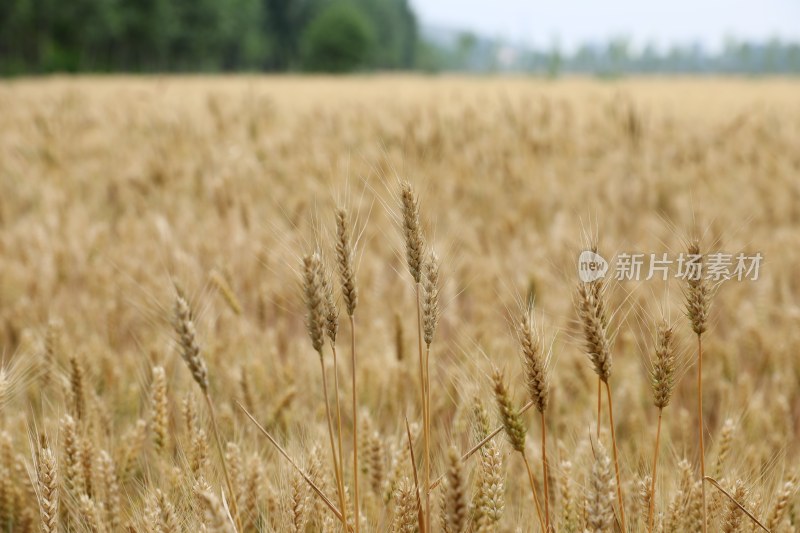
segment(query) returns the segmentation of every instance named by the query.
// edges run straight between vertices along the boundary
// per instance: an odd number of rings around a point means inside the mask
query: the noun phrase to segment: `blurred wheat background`
[[[339,509],[318,357],[306,333],[301,257],[320,247],[331,271],[342,322],[337,341],[344,486],[351,523],[354,509],[350,333],[335,273],[336,206],[349,208],[359,299],[357,313],[360,531],[415,531],[418,524],[406,418],[419,467],[424,456],[414,284],[407,269],[400,198],[401,181],[414,185],[427,246],[441,256],[440,318],[429,360],[431,477],[447,473],[447,481],[431,491],[432,531],[538,531],[540,527],[523,462],[501,433],[481,452],[462,462],[457,457],[500,424],[491,379],[493,366],[503,371],[515,407],[528,402],[515,327],[529,297],[550,359],[547,415],[548,507],[556,531],[620,531],[620,505],[600,453],[612,453],[606,410],[597,440],[597,379],[585,351],[576,305],[577,257],[588,236],[598,235],[600,252],[682,253],[689,238],[700,236],[704,251],[759,252],[765,257],[758,281],[726,282],[714,290],[703,340],[705,471],[771,532],[800,531],[797,470],[800,403],[800,104],[796,80],[634,79],[616,81],[390,76],[341,78],[239,77],[22,79],[0,85],[0,530],[12,531],[343,531],[342,526],[306,482],[235,404],[241,402]],[[695,338],[685,312],[683,283],[673,281],[609,282],[605,288],[612,335],[614,416],[627,531],[646,531],[649,499],[653,498],[655,531],[699,531],[699,467]],[[656,492],[649,492],[658,411],[649,382],[657,327],[664,317],[674,326],[677,367],[672,401],[664,409]],[[181,340],[172,326],[177,287],[185,294],[204,361],[232,490],[225,481],[206,402],[181,358]],[[716,488],[706,484],[709,531],[763,530]],[[538,499],[544,498],[540,419],[533,409],[522,416]],[[331,403],[335,395],[330,351],[324,354]]]

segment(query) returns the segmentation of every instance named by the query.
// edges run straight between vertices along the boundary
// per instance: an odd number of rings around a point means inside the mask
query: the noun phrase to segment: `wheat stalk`
[[[686,300],[686,313],[690,321],[693,330],[696,335],[698,351],[697,360],[698,411],[699,437],[700,471],[703,515],[702,524],[702,532],[706,533],[707,527],[707,510],[705,484],[703,481],[706,475],[705,470],[703,399],[702,361],[703,357],[702,336],[707,328],[707,321],[711,295],[709,285],[702,272],[703,258],[701,252],[699,240],[696,239],[689,243],[688,250],[689,255],[698,259],[696,270],[687,276],[687,287],[685,292]]]
[[[427,386],[426,362],[423,352],[422,292],[422,280],[425,243],[420,222],[419,201],[410,183],[402,181],[400,192],[402,219],[406,250],[406,260],[409,271],[415,283],[418,341],[419,374],[423,431],[424,461],[424,487],[430,487],[430,435],[428,421],[429,400]],[[430,530],[431,519],[430,494],[429,490],[424,490],[425,502],[425,517],[426,529]]]
[[[611,344],[608,333],[608,321],[605,311],[604,293],[600,284],[594,283],[580,283],[578,287],[578,313],[583,329],[586,352],[598,377],[605,385],[609,407],[609,424],[611,432],[613,454],[616,479],[616,487],[620,512],[620,519],[623,531],[626,530],[626,525],[618,456],[613,410],[611,387],[609,381],[612,365]]]
[[[335,248],[343,298],[349,319],[351,336],[351,377],[352,399],[353,435],[353,474],[354,496],[354,513],[356,517],[360,517],[360,509],[358,447],[359,436],[358,423],[358,399],[355,312],[358,302],[358,290],[355,276],[354,251],[350,233],[348,211],[343,207],[339,207],[336,212],[336,244]],[[355,531],[359,532],[359,520],[355,520]]]
[[[330,319],[334,312],[331,308],[331,302],[326,290],[327,283],[321,257],[318,251],[303,257],[303,292],[307,310],[306,321],[306,327],[313,346],[319,357],[323,388],[323,392],[333,466],[341,514],[340,518],[344,527],[347,527],[347,509],[342,478],[342,471],[334,435],[333,424],[329,402],[329,395],[323,354],[324,338],[326,334],[335,336],[335,330]]]
[[[174,320],[173,324],[181,351],[181,356],[187,365],[195,381],[203,393],[210,416],[212,428],[219,457],[230,498],[231,509],[236,527],[236,531],[241,532],[243,528],[240,521],[236,499],[236,491],[229,474],[223,449],[214,407],[209,390],[208,372],[197,338],[193,316],[188,302],[180,290],[176,290],[177,294],[174,309]]]
[[[524,374],[529,396],[540,415],[542,459],[542,472],[544,488],[544,508],[546,531],[551,531],[549,503],[550,498],[549,489],[546,443],[546,433],[545,412],[548,404],[549,380],[547,364],[547,358],[542,354],[541,341],[534,327],[533,318],[532,301],[524,309],[517,328],[517,333],[521,349]]]
[[[670,402],[675,384],[676,361],[673,328],[665,321],[658,325],[656,342],[655,359],[650,375],[651,386],[653,391],[654,403],[658,410],[657,428],[650,487],[649,489],[647,519],[646,526],[649,532],[653,530],[655,491],[663,410]]]

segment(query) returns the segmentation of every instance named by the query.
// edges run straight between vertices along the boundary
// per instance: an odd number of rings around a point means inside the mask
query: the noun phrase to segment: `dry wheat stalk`
[[[542,442],[542,472],[544,488],[544,507],[546,531],[550,531],[550,517],[549,504],[550,500],[546,446],[546,433],[545,412],[548,402],[549,379],[546,356],[542,352],[541,341],[533,323],[532,301],[524,309],[517,327],[517,334],[521,349],[524,374],[529,396],[540,415]]]
[[[423,487],[430,487],[430,428],[428,423],[429,417],[429,395],[427,369],[423,348],[422,295],[422,274],[425,249],[425,242],[420,221],[419,201],[410,183],[406,181],[400,184],[401,214],[406,251],[406,260],[409,271],[415,283],[418,341],[419,376],[423,427],[424,467]],[[431,521],[430,490],[424,490],[425,504],[425,529],[430,530]]]
[[[705,459],[703,405],[702,366],[702,336],[707,328],[708,311],[710,303],[711,291],[702,271],[703,261],[699,240],[696,239],[689,243],[688,250],[690,257],[697,259],[696,270],[687,277],[687,286],[685,291],[686,303],[686,313],[690,321],[693,330],[697,337],[698,348],[697,369],[697,377],[698,395],[697,410],[699,429],[699,444],[702,511],[702,532],[705,533],[707,529],[707,513],[705,483]]]
[[[608,331],[608,320],[605,310],[604,292],[601,285],[597,283],[579,283],[578,288],[578,313],[583,329],[586,352],[598,377],[605,385],[609,407],[609,425],[611,432],[618,504],[622,529],[626,530],[626,524],[617,446],[613,413],[612,394],[609,380],[612,366],[611,343]]]
[[[676,360],[673,329],[665,320],[657,327],[655,358],[650,375],[650,379],[654,397],[654,403],[658,410],[658,418],[651,480],[647,502],[648,502],[646,527],[648,531],[653,531],[654,523],[655,489],[656,482],[663,409],[670,403],[675,384]]]
[[[350,235],[348,211],[343,207],[339,207],[336,212],[336,242],[335,249],[342,294],[349,319],[351,331],[351,377],[352,399],[353,435],[353,474],[354,496],[354,516],[360,516],[360,507],[358,453],[359,432],[358,427],[358,408],[357,365],[356,345],[355,312],[358,302],[358,291],[355,277],[354,250]],[[355,532],[359,533],[359,520],[355,520]]]
[[[341,449],[337,450],[334,434],[333,421],[330,410],[327,379],[323,357],[324,337],[327,332],[330,336],[329,318],[332,313],[330,306],[330,300],[326,292],[327,283],[321,256],[317,251],[303,257],[303,292],[307,311],[306,318],[306,327],[313,347],[319,356],[323,386],[323,390],[332,460],[342,521],[343,525],[347,528],[347,508],[342,477],[342,468],[339,460]],[[338,406],[338,390],[336,392]]]
[[[343,525],[346,531],[350,531],[350,526],[343,519],[342,513],[336,508],[330,500],[320,489],[308,475],[297,464],[286,451],[258,421],[246,410],[242,404],[237,402],[238,406],[257,428],[302,477],[333,514]]]
[[[192,313],[188,302],[180,290],[176,290],[176,299],[174,309],[173,326],[177,335],[182,357],[186,363],[195,381],[203,393],[209,413],[217,451],[230,497],[230,507],[238,532],[242,529],[237,506],[235,488],[231,480],[226,463],[214,407],[209,390],[208,371],[199,346]]]

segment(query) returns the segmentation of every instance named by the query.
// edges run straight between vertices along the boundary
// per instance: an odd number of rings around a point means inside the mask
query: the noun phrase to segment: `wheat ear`
[[[521,418],[520,412],[513,406],[502,371],[495,368],[492,375],[494,394],[502,424],[512,448],[521,454],[524,463],[526,467],[535,508],[542,532],[547,531],[537,493],[534,479],[525,449],[526,431]]]
[[[615,482],[610,469],[611,465],[610,460],[601,443],[598,442],[598,446],[595,452],[595,460],[592,467],[587,500],[587,531],[594,533],[605,533],[610,530],[614,519],[613,507]]]
[[[43,442],[39,451],[37,469],[39,504],[41,519],[41,525],[43,533],[57,533],[58,529],[58,506],[59,500],[56,458],[52,450],[48,447],[46,442]]]
[[[650,375],[651,385],[654,397],[654,404],[658,410],[657,428],[650,487],[648,497],[647,530],[652,532],[654,525],[654,512],[655,490],[663,409],[670,403],[675,383],[676,358],[675,353],[673,329],[664,321],[658,327],[657,334],[655,360]]]
[[[238,511],[236,499],[236,491],[229,474],[223,449],[214,407],[210,394],[209,387],[208,372],[198,341],[193,316],[188,302],[181,291],[177,291],[174,313],[174,328],[177,335],[182,357],[186,363],[195,381],[203,393],[209,412],[212,428],[219,457],[230,498],[231,510],[237,531],[243,531]]]
[[[459,452],[453,445],[448,449],[447,458],[447,477],[445,502],[448,530],[452,533],[464,533],[467,527],[469,515],[469,502],[467,492],[466,478]]]

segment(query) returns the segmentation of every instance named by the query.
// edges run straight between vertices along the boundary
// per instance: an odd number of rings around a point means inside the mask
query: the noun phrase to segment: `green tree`
[[[355,4],[364,15],[369,19],[375,34],[380,36],[380,46],[375,47],[369,59],[369,66],[380,69],[389,69],[412,68],[416,51],[417,31],[416,17],[410,7],[407,0],[354,0]]]
[[[353,4],[343,1],[337,1],[325,7],[309,25],[303,35],[303,64],[307,70],[331,72],[342,72],[353,71],[366,65],[374,45],[374,30],[366,16]]]

